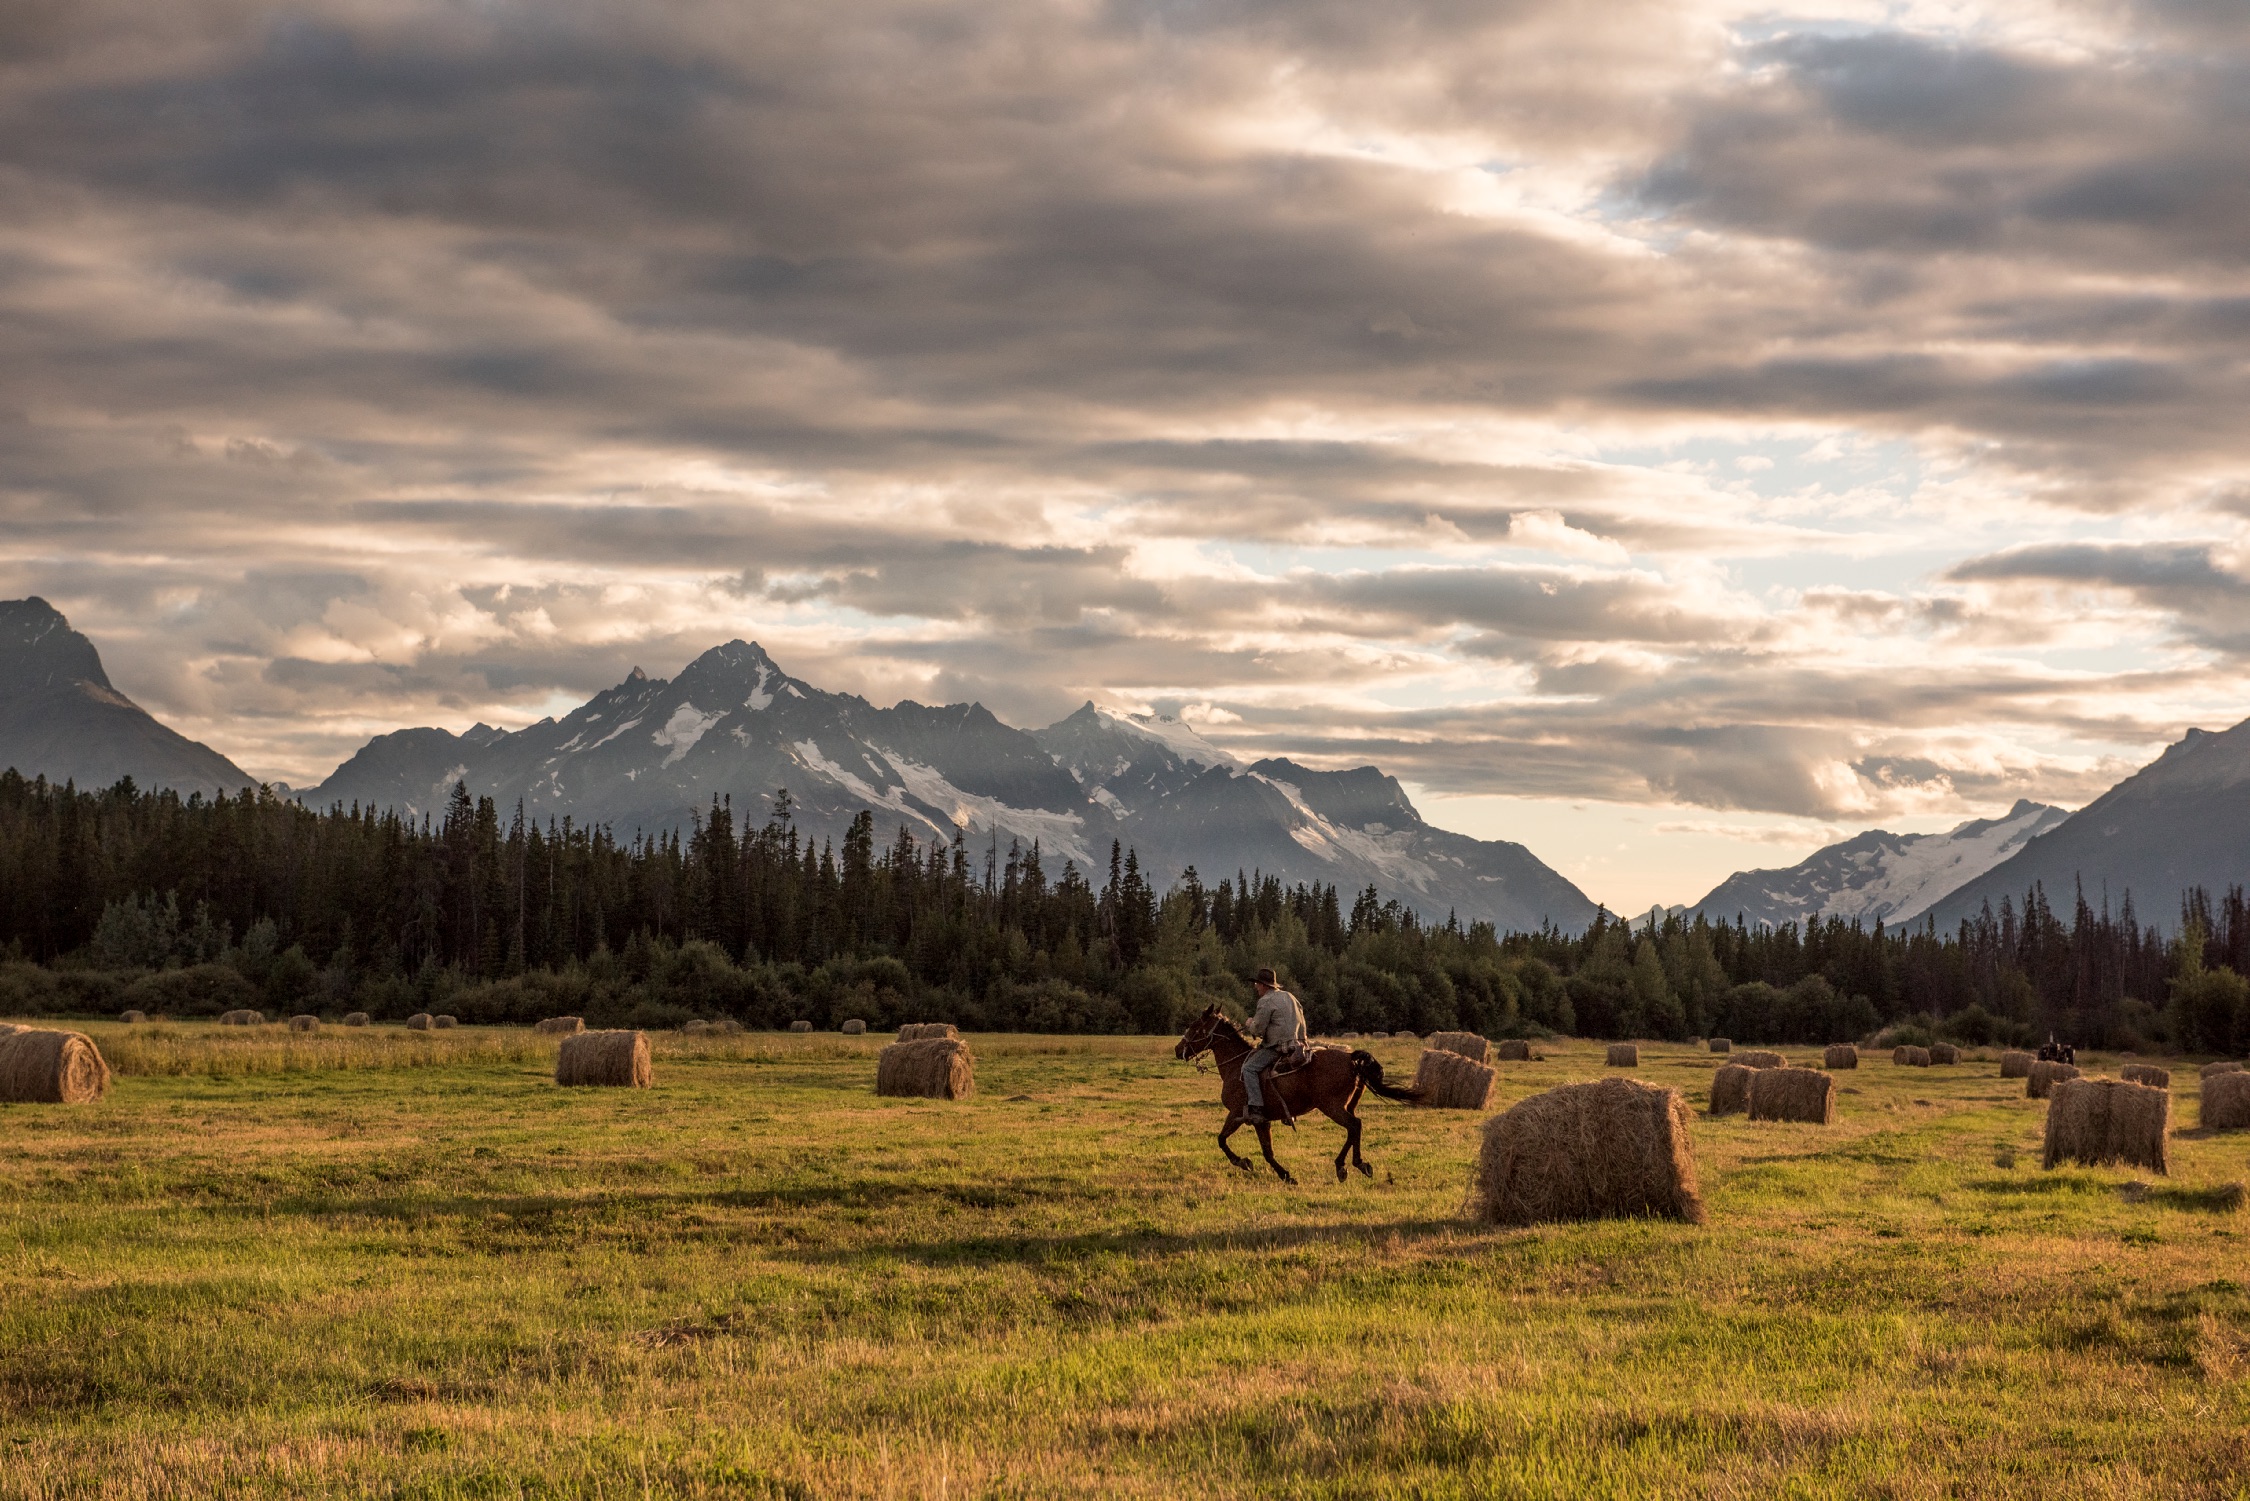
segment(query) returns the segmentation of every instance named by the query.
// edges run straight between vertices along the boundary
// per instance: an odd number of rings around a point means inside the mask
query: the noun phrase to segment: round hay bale
[[[888,1044],[879,1052],[876,1088],[878,1096],[933,1098],[955,1100],[967,1098],[974,1091],[973,1057],[967,1045],[955,1037],[926,1037]]]
[[[430,1013],[420,1012],[409,1016],[405,1024],[408,1029],[418,1031],[429,1031],[434,1029],[435,1019]]]
[[[255,1010],[239,1009],[223,1013],[219,1019],[221,1025],[238,1026],[251,1026],[262,1025],[265,1020],[261,1012]]]
[[[2027,1078],[2026,1098],[2049,1098],[2055,1085],[2060,1082],[2080,1078],[2080,1071],[2073,1065],[2034,1060]]]
[[[2000,1059],[2000,1078],[2027,1078],[2032,1065],[2036,1060],[2031,1052],[2019,1050],[2007,1050],[2002,1053]]]
[[[1960,1058],[1959,1049],[1953,1045],[1938,1043],[1934,1043],[1927,1049],[1930,1065],[1934,1066],[1959,1064]]]
[[[1831,1074],[1805,1067],[1751,1070],[1747,1091],[1747,1113],[1751,1119],[1820,1124],[1833,1124],[1836,1082]]]
[[[844,1020],[839,1029],[843,1035],[857,1036],[864,1035],[867,1030],[867,1024],[864,1019],[856,1018]]]
[[[723,1018],[710,1022],[710,1030],[713,1035],[740,1035],[745,1029],[741,1023],[730,1018]]]
[[[1857,1069],[1859,1062],[1859,1054],[1856,1046],[1849,1044],[1830,1045],[1824,1050],[1823,1067],[1830,1070]]]
[[[92,1040],[80,1032],[17,1027],[0,1037],[0,1102],[78,1104],[97,1100],[110,1086],[110,1071]]]
[[[1530,1044],[1526,1039],[1506,1039],[1498,1042],[1496,1049],[1497,1059],[1504,1061],[1530,1061],[1532,1056]]]
[[[1931,1050],[1924,1047],[1908,1045],[1901,1045],[1894,1048],[1893,1056],[1894,1066],[1928,1067],[1931,1062]]]
[[[1710,1100],[1709,1113],[1714,1116],[1744,1113],[1747,1108],[1749,1081],[1763,1071],[1738,1064],[1730,1063],[1721,1066],[1714,1072]]]
[[[2229,1130],[2250,1127],[2250,1072],[2237,1071],[2212,1076],[2203,1080],[2199,1104],[2199,1125],[2206,1129]]]
[[[535,1023],[535,1031],[540,1034],[570,1036],[586,1031],[583,1017],[573,1015],[545,1018]]]
[[[788,1030],[793,1033],[810,1033],[813,1029],[813,1024],[808,1020],[801,1019],[790,1022]]]
[[[2200,1077],[2207,1078],[2222,1074],[2244,1071],[2244,1066],[2240,1061],[2223,1060],[2203,1065],[2199,1071]]]
[[[1373,1040],[1388,1040],[1392,1034],[1386,1031],[1373,1031],[1368,1034],[1369,1038]]]
[[[1752,1050],[1732,1055],[1732,1061],[1738,1065],[1755,1069],[1787,1068],[1789,1064],[1785,1056],[1777,1052],[1760,1050]]]
[[[1427,1041],[1427,1047],[1450,1052],[1479,1063],[1485,1063],[1491,1056],[1491,1044],[1485,1037],[1474,1033],[1454,1031],[1439,1031],[1431,1034]]]
[[[1418,1035],[1410,1030],[1403,1030],[1392,1033],[1394,1040],[1419,1040]]]
[[[2120,1071],[2121,1076],[2125,1081],[2169,1090],[2170,1075],[2169,1070],[2158,1066],[2136,1063],[2124,1064]]]
[[[692,1019],[681,1024],[679,1029],[682,1034],[693,1036],[708,1034],[712,1029],[711,1022],[701,1019]]]
[[[136,1009],[127,1009],[120,1014],[119,1021],[125,1024],[138,1024],[147,1022],[146,1012]]]
[[[1486,1107],[1496,1072],[1493,1068],[1451,1049],[1430,1046],[1421,1054],[1412,1086],[1423,1095],[1418,1103],[1434,1108],[1482,1110]]]
[[[1608,1218],[1659,1217],[1702,1223],[1707,1215],[1700,1197],[1689,1134],[1689,1108],[1678,1090],[1623,1077],[1566,1085],[1526,1099],[1488,1121],[1472,1185],[1471,1211],[1482,1222],[1509,1225]]]
[[[959,1036],[955,1024],[942,1022],[907,1023],[900,1028],[896,1041],[905,1042],[933,1039],[950,1039]]]
[[[318,1032],[321,1024],[319,1016],[310,1014],[300,1014],[290,1017],[288,1024],[289,1030],[293,1032],[308,1033]]]
[[[2093,1166],[2124,1164],[2167,1175],[2170,1094],[2165,1090],[2119,1080],[2071,1079],[2054,1082],[2045,1127],[2043,1167],[2050,1170],[2065,1160]]]
[[[372,1025],[372,1018],[369,1013],[362,1011],[356,1011],[347,1014],[343,1019],[343,1025],[348,1028],[363,1028]]]
[[[1606,1046],[1605,1066],[1633,1068],[1639,1066],[1639,1059],[1637,1045],[1629,1043],[1613,1043]]]
[[[646,1088],[654,1084],[649,1047],[645,1034],[636,1030],[585,1031],[565,1037],[557,1054],[555,1082],[563,1086],[600,1086]]]
[[[447,1030],[455,1028],[459,1025],[458,1018],[449,1014],[439,1014],[432,1017],[432,1029],[437,1030]]]
[[[1715,1054],[1730,1054],[1732,1049],[1731,1039],[1721,1038],[1710,1038],[1707,1043],[1708,1051]]]

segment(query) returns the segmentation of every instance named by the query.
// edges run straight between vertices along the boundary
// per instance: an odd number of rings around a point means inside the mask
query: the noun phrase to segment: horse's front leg
[[[1285,1183],[1294,1184],[1296,1180],[1276,1158],[1272,1150],[1270,1124],[1258,1123],[1255,1128],[1264,1158],[1278,1177]]]
[[[1253,1165],[1248,1159],[1235,1153],[1229,1144],[1229,1139],[1244,1122],[1240,1113],[1230,1113],[1218,1137],[1218,1143],[1232,1166],[1244,1172],[1253,1171]]]

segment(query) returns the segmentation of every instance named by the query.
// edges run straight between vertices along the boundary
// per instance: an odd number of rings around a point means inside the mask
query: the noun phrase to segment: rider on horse
[[[1263,1075],[1286,1053],[1302,1046],[1306,1028],[1301,1005],[1294,995],[1279,987],[1275,970],[1261,967],[1253,981],[1259,1004],[1248,1028],[1249,1036],[1260,1045],[1243,1063],[1241,1076],[1249,1107],[1244,1119],[1252,1125],[1265,1124]]]

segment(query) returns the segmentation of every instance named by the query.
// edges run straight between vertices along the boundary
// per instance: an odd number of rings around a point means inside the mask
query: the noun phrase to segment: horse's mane
[[[1237,1025],[1224,1012],[1215,1010],[1211,1014],[1214,1036],[1222,1033],[1246,1047],[1254,1047],[1252,1041],[1240,1031]]]

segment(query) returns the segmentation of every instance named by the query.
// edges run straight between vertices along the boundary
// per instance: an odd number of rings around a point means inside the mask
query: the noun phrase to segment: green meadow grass
[[[0,1497],[1005,1497],[2250,1496],[2250,1216],[2224,1186],[2250,1180],[2250,1134],[2176,1137],[2172,1177],[2037,1167],[2042,1110],[1988,1061],[1920,1071],[1873,1060],[1845,1075],[1834,1127],[1695,1120],[1708,1226],[1625,1221],[1498,1232],[1461,1217],[1478,1117],[1366,1104],[1373,1182],[1332,1180],[1333,1127],[1279,1133],[1300,1188],[1227,1169],[1215,1145],[1217,1081],[1171,1061],[1169,1039],[977,1037],[978,1094],[966,1103],[876,1100],[873,1037],[657,1038],[653,1091],[557,1090],[550,1039],[474,1027],[435,1036],[88,1024],[120,1073],[110,1097],[87,1108],[0,1106]],[[1598,1044],[1562,1044],[1543,1063],[1502,1065],[1496,1103],[1604,1072]],[[1711,1057],[1644,1043],[1638,1075],[1706,1099]],[[2195,1120],[2193,1068],[2176,1071],[2175,1128]],[[1415,1043],[1372,1043],[1394,1076],[1411,1074]]]

